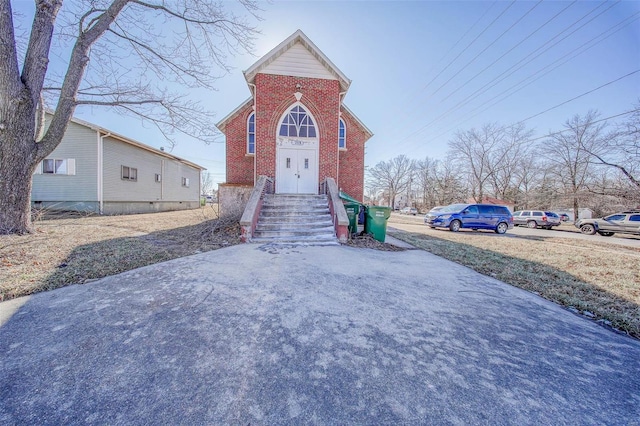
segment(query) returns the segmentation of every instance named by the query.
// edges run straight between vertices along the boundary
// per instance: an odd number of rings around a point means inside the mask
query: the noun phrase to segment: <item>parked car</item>
[[[533,229],[540,227],[547,229],[552,229],[553,226],[558,226],[561,224],[561,220],[560,216],[553,212],[548,211],[528,210],[523,211],[517,211],[513,213],[513,222],[515,226],[526,226]]]
[[[559,215],[562,222],[566,222],[570,220],[570,218],[568,214],[564,213],[560,213]]]
[[[409,214],[414,215],[414,216],[418,214],[418,210],[416,208],[412,207],[405,207],[400,210],[400,214]]]
[[[424,222],[432,228],[441,227],[448,228],[455,233],[462,228],[469,228],[474,230],[481,229],[489,229],[494,231],[499,234],[503,234],[509,229],[513,228],[513,217],[508,208],[504,206],[484,204],[452,204],[434,212],[432,211],[425,216]]]
[[[640,235],[640,210],[631,210],[614,214],[601,218],[580,219],[573,224],[584,234],[592,235],[598,233],[603,236],[611,236],[616,233],[620,233]]]

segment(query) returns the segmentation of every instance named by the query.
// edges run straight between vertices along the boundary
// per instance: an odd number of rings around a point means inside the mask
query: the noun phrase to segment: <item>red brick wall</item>
[[[275,177],[276,161],[275,145],[279,122],[282,115],[297,101],[294,95],[297,83],[302,85],[300,91],[303,95],[300,101],[315,119],[316,128],[319,133],[319,182],[323,181],[325,177],[337,177],[338,154],[337,149],[339,94],[339,81],[331,80],[264,74],[258,74],[255,79],[256,89],[256,150],[258,154],[256,160],[257,174]]]
[[[339,152],[337,144],[338,138],[339,100],[340,87],[338,81],[266,74],[258,74],[255,79],[256,89],[256,175],[264,175],[276,178],[276,137],[281,116],[297,101],[294,94],[298,90],[295,85],[302,84],[300,91],[303,95],[300,101],[314,118],[319,137],[319,184],[327,177],[335,178],[339,187],[357,200],[363,200],[364,168],[364,144],[367,136],[353,117],[344,110],[342,116],[347,128],[347,150]],[[230,184],[254,184],[254,156],[246,156],[246,124],[253,107],[249,105],[239,112],[226,126],[226,182]]]
[[[225,129],[226,141],[226,183],[231,184],[243,184],[254,185],[254,156],[246,154],[247,122],[249,116],[252,111],[252,105],[250,104],[241,110],[227,125]]]
[[[346,129],[346,150],[341,150],[339,155],[340,159],[339,166],[338,187],[349,195],[358,200],[363,201],[364,179],[364,156],[365,152],[364,147],[367,137],[365,133],[352,116],[347,112],[343,110],[342,118],[345,123]]]

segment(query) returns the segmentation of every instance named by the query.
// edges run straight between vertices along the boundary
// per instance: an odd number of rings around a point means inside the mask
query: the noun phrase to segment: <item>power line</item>
[[[639,12],[624,20],[578,47],[573,52],[586,46],[597,39],[621,25],[622,26],[609,34],[605,37],[571,56],[567,57],[566,54],[559,59],[544,67],[533,74],[520,81],[482,104],[470,111],[470,113],[478,112],[459,123],[459,125],[467,122],[478,115],[482,112],[500,103],[519,91],[532,84],[556,69],[577,57],[613,35],[632,23],[634,21],[638,19]],[[520,87],[492,104],[486,107],[487,104],[532,78],[551,66],[556,64],[557,65],[537,78]],[[438,119],[450,114],[455,107],[438,117]],[[437,138],[447,133],[457,126],[451,128],[435,137]],[[562,61],[565,56],[566,60]],[[625,23],[628,19],[630,21]],[[559,61],[563,62],[557,64]]]
[[[591,124],[594,124],[605,121],[622,116],[634,113],[640,111],[639,109],[632,110],[617,114],[597,120],[591,122]],[[565,132],[572,131],[572,129],[566,129],[551,133],[535,138],[527,140],[525,143],[529,142],[533,142],[538,140],[543,139],[560,134]],[[512,127],[514,126],[509,126]]]
[[[458,45],[476,26],[487,14],[491,10],[496,3],[497,5],[497,0],[495,0],[485,11],[467,30],[439,60],[434,68],[438,66],[447,56],[453,52]],[[427,89],[432,82],[436,79],[455,61],[456,57],[442,70],[428,83],[419,90],[413,93],[415,96],[409,97],[407,102],[411,101],[421,92]],[[464,53],[477,38],[473,42],[466,47],[458,56]],[[433,69],[432,69],[426,74],[430,74]]]
[[[413,96],[409,95],[402,103],[403,105],[412,101],[422,92],[425,90],[443,73],[465,52],[476,42],[479,38],[502,14],[508,10],[509,6],[488,26],[477,36],[452,60],[434,77],[424,86],[415,92]],[[438,62],[438,64],[444,60],[466,36],[468,34],[473,30],[478,23],[482,20],[498,1],[496,0],[490,6],[458,40]],[[407,115],[391,114],[395,117],[401,117],[400,120],[395,119],[395,124],[388,127],[394,127],[404,123],[410,118]]]
[[[559,107],[580,98],[612,84],[637,73],[640,72],[640,69],[634,71],[616,79],[595,88],[575,97],[556,105],[541,112],[533,115],[522,120],[517,123],[518,124],[522,123],[536,117]]]
[[[577,20],[536,49],[530,53],[492,80],[448,110],[420,128],[407,136],[399,142],[405,141],[419,133],[437,121],[455,111],[458,107],[475,99],[497,85],[516,72],[540,56],[584,27],[619,3],[618,1],[589,20],[564,37],[545,49],[523,64],[521,63],[526,60],[532,55],[539,51],[604,5],[605,3],[600,4]],[[492,100],[510,90],[510,88],[473,110],[474,111],[480,109]],[[620,24],[617,25],[602,33],[581,46],[578,49],[606,33]],[[525,81],[532,77],[530,76],[522,80]],[[501,78],[510,71],[512,71],[502,79]],[[511,87],[518,86],[522,81]]]
[[[436,90],[432,95],[432,96],[436,94],[454,78],[457,76],[476,60],[479,57],[497,42],[506,34],[517,25],[517,24],[542,3],[543,0],[539,0],[537,3],[501,34],[492,42],[480,52],[470,61],[466,64],[456,73],[451,77]]]
[[[455,90],[447,95],[446,98],[448,98],[460,90],[467,85],[476,78],[498,62],[503,58],[514,50],[540,30],[551,22],[567,10],[572,6],[578,2],[575,0],[573,2],[553,16],[511,48],[506,52],[486,67],[476,74]],[[460,103],[457,105],[456,106],[460,105]]]
[[[515,0],[514,0],[489,24],[485,28],[452,60],[448,63],[446,67],[442,70],[428,83],[420,91],[424,90],[443,73],[463,54],[497,21],[515,4]]]
[[[504,81],[509,77],[569,37],[617,4],[616,3],[600,13],[570,33],[566,36],[544,50],[515,69],[513,68],[519,65],[531,55],[536,52],[590,14],[602,5],[597,7],[575,22],[560,33],[555,36],[533,52],[522,59],[504,72],[457,104],[428,124],[429,125],[452,112],[458,107],[475,99],[497,85]],[[484,103],[473,111],[480,109],[485,105],[508,91],[541,72],[545,69],[561,60],[562,59],[558,59],[517,83]],[[581,48],[610,31],[623,22],[612,27],[573,50],[575,51]],[[504,74],[514,69],[510,73],[504,76]],[[598,42],[604,41],[608,36]],[[636,14],[624,20],[632,18]],[[592,46],[580,53],[582,53],[592,47]],[[565,60],[562,64],[569,62]],[[566,57],[566,53],[563,57]]]

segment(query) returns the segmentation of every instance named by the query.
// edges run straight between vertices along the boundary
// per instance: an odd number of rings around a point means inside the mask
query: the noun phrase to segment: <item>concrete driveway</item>
[[[540,298],[422,251],[385,252],[345,247],[270,248],[266,246],[242,245],[146,267],[84,285],[74,286],[0,304],[0,424],[231,424],[235,425],[312,424],[581,424],[640,424],[640,342],[612,332]]]

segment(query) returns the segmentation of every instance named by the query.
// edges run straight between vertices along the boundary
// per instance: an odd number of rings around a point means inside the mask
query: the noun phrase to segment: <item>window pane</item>
[[[304,126],[300,128],[299,135],[297,136],[303,137],[307,137],[307,127]]]
[[[304,167],[305,169],[309,169],[309,159],[307,158],[305,158],[304,163]]]
[[[290,168],[291,163],[291,159],[290,158],[286,158],[286,168]]]
[[[631,215],[629,219],[629,221],[636,222],[640,222],[640,215]]]
[[[137,169],[135,168],[130,168],[130,179],[133,180],[137,180]]]
[[[308,136],[311,137],[316,137],[316,134],[315,127],[309,127],[308,132]]]
[[[125,179],[129,179],[130,174],[129,169],[129,167],[123,166],[122,169],[122,178]]]
[[[54,160],[52,159],[47,159],[43,160],[43,173],[54,173]]]
[[[297,136],[297,134],[296,127],[293,125],[289,125],[288,128],[288,136]]]
[[[58,174],[66,174],[67,172],[67,167],[66,160],[55,160],[55,173]]]

